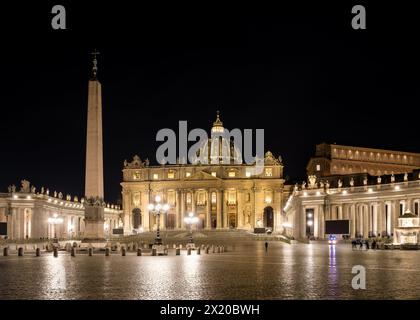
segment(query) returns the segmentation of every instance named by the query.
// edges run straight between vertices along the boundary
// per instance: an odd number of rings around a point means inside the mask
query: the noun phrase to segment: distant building
[[[322,146],[331,149],[333,154],[347,154],[341,158],[329,157],[318,157],[312,158],[308,166],[308,172],[313,174],[308,176],[308,180],[299,185],[295,186],[284,207],[286,232],[296,238],[315,238],[320,239],[327,238],[326,221],[334,221],[347,220],[349,227],[347,234],[352,238],[359,237],[365,238],[378,236],[385,237],[394,237],[399,227],[399,218],[407,211],[412,212],[415,217],[419,217],[420,197],[420,170],[414,169],[417,159],[416,154],[381,151],[378,158],[392,155],[402,164],[392,164],[363,158],[365,151],[367,156],[370,152],[355,148],[350,149],[332,145]],[[409,173],[392,174],[373,176],[368,173],[358,173],[353,171],[372,170],[376,174],[390,170],[395,171],[407,169],[411,169]],[[348,151],[352,151],[353,155],[358,151],[359,157],[352,162],[348,158]],[[345,173],[339,175],[336,171],[340,165],[344,165],[344,169],[339,169]],[[324,166],[319,170],[312,171],[315,165]],[[352,163],[353,169],[348,173],[350,163]]]
[[[367,173],[373,176],[377,176],[404,173],[409,173],[416,169],[420,169],[420,153],[413,153],[369,148],[355,147],[323,143],[316,146],[316,152],[315,156],[311,158],[307,166],[307,171],[308,175],[315,175],[318,177],[324,177],[334,175],[342,175],[362,173]]]
[[[50,193],[48,189],[41,188],[37,193],[34,186],[30,186],[29,181],[23,180],[21,190],[16,190],[15,186],[9,186],[8,193],[0,193],[0,222],[7,222],[7,238],[14,240],[47,238],[51,239],[55,237],[62,239],[74,239],[83,238],[85,234],[85,204],[83,198],[64,196],[60,193]],[[108,205],[105,209],[105,224],[104,231],[107,236],[111,236],[112,228],[118,228],[120,223],[119,219],[120,209],[117,205]]]

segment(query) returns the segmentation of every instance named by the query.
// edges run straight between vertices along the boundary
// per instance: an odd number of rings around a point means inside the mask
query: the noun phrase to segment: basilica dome
[[[199,148],[196,155],[192,160],[193,164],[242,164],[242,154],[240,149],[234,145],[234,141],[231,137],[228,130],[223,127],[223,123],[220,119],[219,111],[211,129],[211,137],[203,143]]]

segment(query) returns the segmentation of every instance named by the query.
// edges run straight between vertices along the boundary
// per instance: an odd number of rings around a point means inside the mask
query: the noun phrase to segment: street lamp
[[[190,233],[190,237],[188,242],[187,247],[195,248],[192,235],[192,224],[194,224],[198,223],[199,219],[197,219],[199,218],[194,216],[193,212],[190,212],[188,216],[184,218],[185,223],[190,226],[189,227]]]
[[[151,211],[156,217],[157,215],[157,230],[156,237],[154,243],[154,245],[162,245],[162,240],[160,237],[160,214],[162,214],[166,213],[169,209],[170,208],[168,204],[161,204],[161,197],[156,195],[155,199],[155,203],[150,203],[148,206],[149,211]]]
[[[54,225],[54,242],[58,242],[56,229],[57,229],[56,225],[58,224],[62,224],[63,222],[63,218],[60,217],[59,218],[57,213],[54,213],[53,216],[48,218],[48,223],[52,225]]]

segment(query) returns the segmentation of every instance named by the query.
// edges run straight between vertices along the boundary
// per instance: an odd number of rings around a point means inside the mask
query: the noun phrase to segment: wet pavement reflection
[[[199,299],[203,300],[212,299],[420,299],[420,251],[376,251],[372,250],[352,251],[350,245],[329,246],[325,244],[295,245],[287,245],[280,243],[270,243],[267,254],[263,242],[255,241],[235,244],[235,249],[221,254],[205,254],[197,255],[194,251],[190,257],[184,252],[178,257],[172,251],[170,256],[145,256],[137,257],[133,252],[124,257],[116,253],[109,257],[99,254],[90,257],[80,254],[73,258],[68,254],[60,252],[59,258],[55,258],[50,254],[44,254],[40,257],[28,254],[23,257],[13,255],[6,257],[0,256],[0,299]],[[353,265],[363,265],[366,269],[366,290],[354,290],[351,285],[351,281],[354,276],[351,272]]]

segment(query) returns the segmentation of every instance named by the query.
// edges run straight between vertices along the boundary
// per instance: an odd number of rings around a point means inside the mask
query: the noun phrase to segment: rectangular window
[[[168,194],[168,203],[173,206],[176,204],[176,195],[175,191],[169,191]]]
[[[232,205],[236,204],[236,191],[232,190],[233,191],[228,191],[228,204]]]
[[[140,172],[139,171],[135,171],[133,175],[133,179],[136,180],[140,179]]]
[[[316,171],[321,171],[321,167],[318,163],[316,166]]]
[[[251,172],[250,171],[246,171],[246,176],[247,178],[251,177]]]
[[[174,179],[175,177],[175,172],[173,170],[169,170],[168,175],[168,179]]]
[[[211,201],[214,205],[215,204],[217,200],[217,196],[215,192],[214,191],[211,195]]]
[[[153,174],[153,179],[155,180],[159,179],[159,175],[156,173]]]
[[[213,177],[217,177],[217,173],[215,172],[211,172],[211,174]]]
[[[414,207],[414,213],[417,215],[419,215],[419,202],[415,202]]]
[[[189,177],[191,176],[191,173],[190,172],[186,172],[186,175],[184,176]]]
[[[265,168],[265,176],[270,177],[272,176],[272,168]]]
[[[236,175],[236,173],[234,171],[230,171],[228,174],[229,177],[235,177]]]
[[[205,196],[206,196],[205,192],[198,192],[197,195],[197,205],[205,205],[206,203],[206,201]]]

